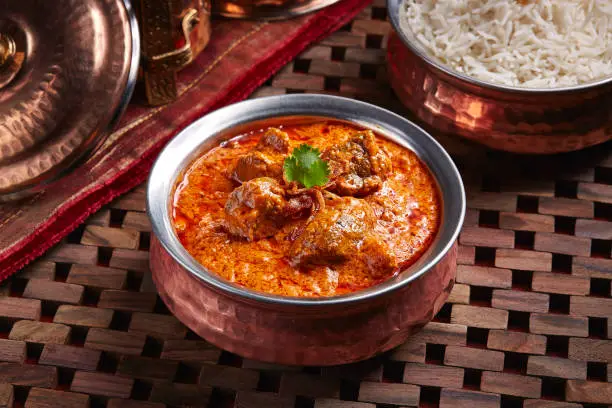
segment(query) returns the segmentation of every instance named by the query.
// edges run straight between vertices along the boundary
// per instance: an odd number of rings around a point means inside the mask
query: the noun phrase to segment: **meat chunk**
[[[315,199],[307,194],[291,196],[282,188],[277,180],[265,176],[247,181],[233,191],[225,204],[225,227],[231,234],[245,238],[250,241],[272,236],[289,220],[301,217],[315,204]]]
[[[339,263],[344,261],[357,250],[364,240],[364,236],[368,234],[374,226],[375,218],[371,207],[364,201],[352,198],[340,198],[326,202],[326,208],[319,212],[305,228],[303,232],[295,241],[291,249],[291,256],[297,264],[318,264]]]
[[[263,135],[254,149],[250,152],[238,159],[232,174],[232,178],[239,182],[244,182],[255,178],[262,177],[282,178],[282,168],[285,156],[289,151],[289,137],[287,133],[275,128],[269,128]]]
[[[282,223],[283,217],[283,210],[286,202],[285,192],[275,179],[263,177],[246,182],[232,192],[225,206],[225,225],[230,233],[243,237],[250,241],[274,235]]]
[[[342,195],[364,196],[376,191],[381,187],[383,181],[391,170],[391,160],[385,151],[378,146],[372,131],[366,130],[356,134],[344,143],[332,146],[323,152],[322,158],[328,162],[332,183],[330,190]]]
[[[288,153],[289,149],[289,137],[287,133],[282,131],[277,128],[270,128],[265,131],[258,144],[257,147],[263,149],[272,149],[276,152],[283,153]]]
[[[325,207],[309,222],[300,236],[295,240],[290,249],[290,257],[293,264],[307,267],[315,265],[324,265],[354,260],[365,265],[373,276],[381,276],[393,270],[397,267],[396,261],[388,246],[374,230],[376,219],[373,211],[369,204],[362,200],[350,197],[339,197],[326,203]]]

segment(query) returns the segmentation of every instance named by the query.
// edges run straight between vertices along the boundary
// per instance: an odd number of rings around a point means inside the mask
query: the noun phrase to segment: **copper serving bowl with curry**
[[[151,175],[148,188],[148,207],[155,234],[151,250],[151,264],[154,280],[164,301],[180,320],[213,344],[248,358],[283,364],[328,365],[362,360],[396,346],[434,317],[446,299],[455,280],[456,238],[465,213],[465,197],[459,173],[444,150],[425,132],[396,115],[376,107],[348,99],[316,95],[299,95],[258,99],[233,105],[200,119],[176,137],[159,156]]]

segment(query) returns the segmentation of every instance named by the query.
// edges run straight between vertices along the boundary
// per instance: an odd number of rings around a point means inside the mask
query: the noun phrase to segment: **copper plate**
[[[139,39],[136,22],[129,3],[122,0],[0,0],[0,36],[0,95],[0,199],[16,198],[39,191],[102,143],[109,129],[123,111],[132,93],[138,68],[139,50]],[[6,44],[12,44],[8,53]]]
[[[218,0],[212,2],[213,8],[213,13],[225,17],[243,19],[266,20],[282,20],[291,18],[318,10],[331,5],[340,0]]]

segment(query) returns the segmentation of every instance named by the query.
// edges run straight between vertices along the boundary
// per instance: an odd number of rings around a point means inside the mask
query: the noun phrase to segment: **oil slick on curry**
[[[208,151],[192,163],[178,181],[174,195],[172,214],[175,229],[180,241],[191,255],[210,271],[230,281],[258,291],[287,296],[332,296],[364,289],[390,278],[417,260],[433,240],[440,223],[441,204],[436,184],[429,171],[413,152],[365,129],[347,123],[325,120],[301,122],[255,129],[239,135]]]

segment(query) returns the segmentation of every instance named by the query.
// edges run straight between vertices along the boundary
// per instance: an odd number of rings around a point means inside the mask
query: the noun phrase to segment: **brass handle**
[[[4,67],[9,65],[14,56],[16,52],[16,45],[13,39],[9,35],[0,33],[0,68]]]
[[[199,22],[198,13],[196,9],[190,8],[182,19],[182,29],[185,42],[184,46],[175,50],[150,57],[147,62],[147,68],[153,71],[160,70],[169,70],[176,71],[188,65],[193,59],[193,53],[191,47],[190,35]]]

